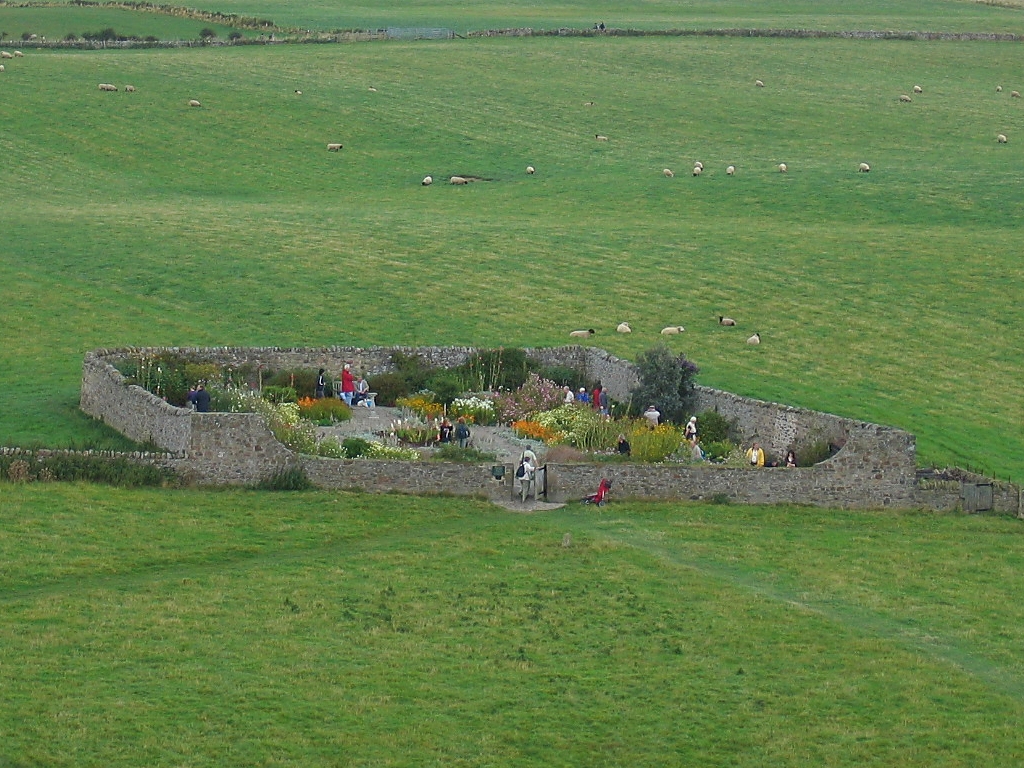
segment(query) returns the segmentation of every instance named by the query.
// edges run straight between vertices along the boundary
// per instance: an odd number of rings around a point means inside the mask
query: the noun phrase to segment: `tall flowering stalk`
[[[493,400],[497,419],[501,422],[508,422],[516,420],[524,420],[538,413],[555,408],[562,402],[564,392],[560,386],[531,372],[522,386],[513,392],[497,394]]]

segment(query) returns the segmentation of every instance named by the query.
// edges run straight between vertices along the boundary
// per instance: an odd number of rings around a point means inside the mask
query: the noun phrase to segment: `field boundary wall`
[[[84,356],[81,409],[137,441],[153,445],[169,454],[168,464],[189,481],[202,485],[251,485],[287,469],[301,467],[318,487],[382,492],[439,493],[497,498],[511,491],[492,477],[491,466],[449,463],[327,459],[296,454],[278,442],[259,414],[199,413],[171,405],[138,386],[129,384],[113,364],[128,357],[171,351],[197,361],[236,367],[254,363],[275,369],[322,368],[337,374],[346,363],[370,376],[392,370],[392,354],[418,355],[436,367],[456,367],[478,350],[471,347],[338,347],[314,348],[144,348],[95,350]],[[744,443],[758,440],[771,454],[781,455],[791,446],[826,441],[837,451],[825,461],[807,468],[752,468],[627,464],[562,464],[549,466],[549,499],[566,502],[593,492],[604,475],[613,479],[615,498],[714,501],[754,504],[801,504],[841,508],[923,508],[949,510],[961,508],[964,484],[991,484],[992,512],[1022,513],[1020,488],[965,474],[918,477],[915,436],[902,430],[805,409],[757,400],[706,387],[697,387],[698,412],[713,408],[732,422]],[[612,398],[625,401],[638,380],[633,364],[593,347],[569,346],[527,350],[527,355],[547,365],[572,365],[607,387]],[[505,477],[511,479],[513,467],[505,466]]]

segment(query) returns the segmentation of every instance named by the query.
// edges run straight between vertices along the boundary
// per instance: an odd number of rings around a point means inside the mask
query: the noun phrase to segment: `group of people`
[[[438,434],[436,439],[439,444],[448,444],[457,443],[460,448],[468,448],[471,433],[467,423],[465,417],[460,416],[454,425],[449,421],[447,417],[443,417],[438,425]]]
[[[337,395],[350,406],[363,405],[369,407],[371,401],[369,397],[370,389],[369,384],[362,375],[356,376],[352,373],[350,364],[344,364],[340,379],[340,388]],[[319,368],[315,391],[315,395],[317,399],[325,398],[327,391],[327,379],[325,369]]]
[[[598,383],[590,394],[585,387],[580,387],[578,391],[574,393],[571,387],[567,386],[563,386],[564,397],[563,401],[565,405],[576,403],[588,405],[598,411],[603,416],[610,418],[611,412],[611,408],[610,399],[606,388]]]
[[[190,388],[187,397],[187,403],[189,407],[198,412],[210,412],[211,397],[209,391],[206,390],[204,383],[200,383]]]

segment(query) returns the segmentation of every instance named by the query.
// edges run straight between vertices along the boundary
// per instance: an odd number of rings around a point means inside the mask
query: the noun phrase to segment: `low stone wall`
[[[964,481],[918,481],[915,438],[906,431],[744,397],[704,387],[697,387],[697,412],[714,409],[733,422],[744,442],[760,441],[769,453],[780,457],[788,449],[826,440],[839,450],[829,459],[810,468],[750,468],[629,464],[562,464],[549,466],[549,498],[570,501],[595,491],[602,476],[614,479],[614,498],[716,500],[753,504],[803,504],[842,508],[923,507],[940,510],[959,509]],[[502,497],[512,489],[493,480],[490,465],[329,459],[297,455],[276,441],[262,417],[255,414],[199,413],[171,406],[139,387],[128,384],[111,363],[120,357],[166,351],[165,349],[98,350],[85,356],[81,408],[136,440],[152,443],[175,456],[170,462],[178,472],[197,484],[252,484],[292,467],[301,466],[316,485],[326,488]],[[432,347],[333,347],[313,349],[247,348],[179,348],[172,350],[195,360],[239,367],[254,363],[277,369],[322,367],[337,373],[345,363],[370,374],[393,370],[393,353],[416,354],[438,367],[455,367],[466,360],[476,349]],[[638,381],[634,365],[591,347],[570,346],[527,351],[544,364],[574,366],[605,385],[614,399],[624,400]],[[1010,484],[993,484],[993,511],[1021,513],[1020,489]],[[505,466],[506,484],[512,481],[513,466]]]

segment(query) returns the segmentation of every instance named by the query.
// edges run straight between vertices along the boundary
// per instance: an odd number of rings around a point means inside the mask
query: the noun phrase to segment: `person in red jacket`
[[[355,387],[355,380],[350,368],[350,364],[345,364],[341,376],[342,385],[341,386],[341,396],[347,405],[351,406]]]

